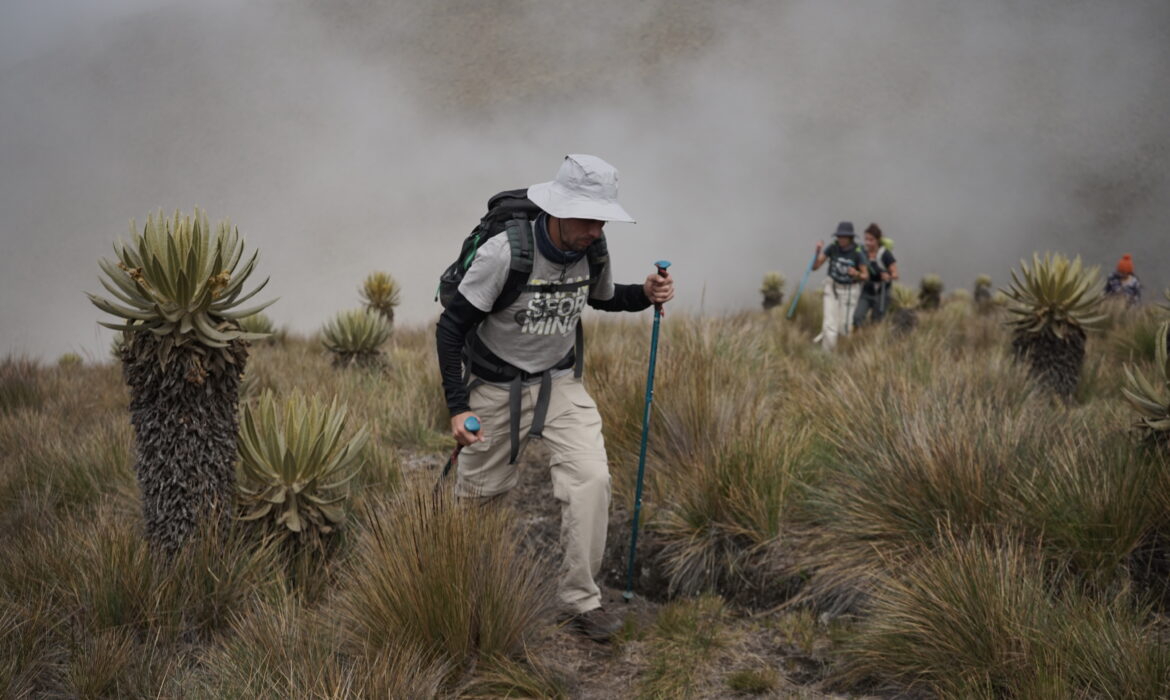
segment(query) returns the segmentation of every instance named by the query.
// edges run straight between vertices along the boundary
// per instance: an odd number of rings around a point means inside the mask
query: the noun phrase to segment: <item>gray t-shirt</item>
[[[598,281],[593,285],[584,284],[577,289],[548,293],[523,291],[512,305],[496,313],[490,312],[507,279],[511,260],[511,251],[507,235],[501,234],[490,239],[481,247],[459,286],[459,292],[475,307],[490,314],[481,322],[477,332],[484,345],[501,359],[529,373],[546,371],[565,357],[574,346],[576,326],[589,297],[603,301],[612,298],[615,292],[609,263],[602,268]],[[589,269],[587,257],[567,265],[555,263],[542,256],[538,246],[534,246],[533,270],[529,280],[531,286],[589,281]]]

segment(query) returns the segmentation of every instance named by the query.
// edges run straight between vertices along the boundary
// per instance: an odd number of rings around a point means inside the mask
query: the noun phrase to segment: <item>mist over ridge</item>
[[[661,256],[674,260],[681,306],[712,311],[757,306],[759,277],[775,268],[795,284],[817,238],[827,238],[839,220],[878,221],[896,241],[906,283],[936,271],[952,289],[986,271],[1000,285],[1021,256],[1050,249],[1083,256],[1108,271],[1122,252],[1132,253],[1151,299],[1168,284],[1170,114],[1170,5],[1158,1],[1017,3],[674,1],[572,3],[511,0],[418,2],[152,3],[130,0],[93,5],[76,0],[49,8],[29,3],[7,7],[0,31],[0,323],[3,351],[51,358],[69,350],[104,359],[108,335],[95,329],[103,316],[81,293],[99,290],[97,261],[128,225],[156,208],[206,208],[213,219],[230,217],[261,255],[258,274],[271,277],[274,321],[311,332],[336,311],[358,305],[356,286],[368,271],[386,269],[404,285],[403,322],[422,322],[435,316],[434,283],[494,191],[551,179],[564,152],[595,152],[622,170],[622,201],[640,224],[608,229],[619,281],[639,280]]]

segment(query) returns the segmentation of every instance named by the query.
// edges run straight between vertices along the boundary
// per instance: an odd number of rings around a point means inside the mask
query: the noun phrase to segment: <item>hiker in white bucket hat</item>
[[[528,188],[528,198],[538,207],[552,216],[563,219],[572,218],[635,223],[633,219],[617,201],[618,189],[618,171],[602,159],[590,155],[572,154],[565,157],[555,179],[551,181],[533,185]]]
[[[606,641],[621,627],[621,620],[602,608],[602,593],[596,581],[604,554],[610,501],[610,478],[598,407],[582,382],[584,348],[581,315],[585,306],[606,311],[641,311],[674,298],[673,279],[652,272],[642,284],[614,284],[603,229],[607,222],[635,222],[618,201],[618,171],[598,156],[566,155],[554,180],[498,194],[489,200],[488,213],[466,241],[460,257],[443,276],[439,291],[445,307],[435,335],[453,436],[463,448],[456,466],[455,493],[459,498],[487,500],[502,496],[517,485],[520,450],[534,436],[549,446],[554,496],[561,502],[563,561],[557,595],[570,628],[595,640]],[[482,427],[477,434],[466,427],[473,416]]]

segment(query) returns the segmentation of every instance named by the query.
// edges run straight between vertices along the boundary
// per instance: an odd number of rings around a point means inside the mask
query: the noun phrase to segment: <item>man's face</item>
[[[840,248],[847,248],[851,246],[854,241],[854,237],[850,236],[842,235],[837,237],[837,242]]]
[[[567,250],[575,252],[582,252],[592,243],[602,237],[604,227],[606,222],[597,220],[568,218],[559,220],[560,224],[560,234],[561,242]]]

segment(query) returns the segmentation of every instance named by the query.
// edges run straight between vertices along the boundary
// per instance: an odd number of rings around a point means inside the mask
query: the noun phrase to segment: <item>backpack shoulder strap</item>
[[[604,268],[609,262],[607,243],[604,234],[600,238],[592,243],[587,249],[586,253],[590,277],[588,285],[592,288],[599,282],[601,273]]]
[[[531,223],[523,213],[517,213],[516,217],[507,222],[505,229],[511,253],[511,260],[508,274],[501,292],[492,308],[493,313],[503,309],[514,303],[527,283],[533,269],[535,240]]]

